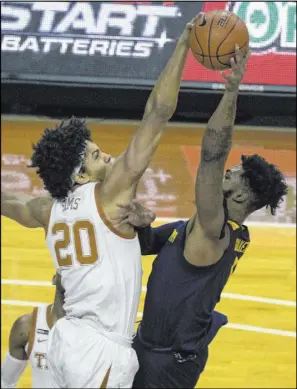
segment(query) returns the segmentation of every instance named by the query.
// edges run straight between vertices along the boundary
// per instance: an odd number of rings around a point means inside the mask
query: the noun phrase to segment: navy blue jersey
[[[139,238],[143,254],[158,254],[153,264],[153,268],[148,281],[143,317],[141,325],[141,334],[143,341],[157,348],[170,348],[174,351],[196,352],[209,344],[209,333],[211,326],[213,310],[219,301],[223,289],[250,241],[247,226],[241,226],[231,220],[225,220],[230,232],[230,242],[221,259],[215,264],[203,267],[194,266],[185,259],[184,252],[187,222],[179,221],[156,228],[148,227],[139,231]]]

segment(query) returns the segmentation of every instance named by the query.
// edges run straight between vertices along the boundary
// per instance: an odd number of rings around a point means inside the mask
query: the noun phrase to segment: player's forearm
[[[222,185],[225,164],[231,148],[233,128],[236,112],[237,92],[226,91],[218,107],[208,122],[202,141],[201,155],[201,159],[197,174],[195,189],[197,210],[201,226],[208,235],[214,237],[219,237],[224,219],[224,214],[222,206],[223,202]]]
[[[164,70],[160,76],[154,89],[150,96],[146,106],[145,113],[140,127],[124,155],[125,170],[131,173],[130,177],[135,183],[143,173],[149,164],[157,148],[166,125],[176,109],[178,94],[180,86],[181,76],[188,50],[187,45],[184,41],[180,39],[177,44],[175,51]],[[127,175],[127,180],[130,178]]]
[[[222,99],[218,107],[208,122],[202,141],[201,162],[216,162],[220,160],[226,160],[230,151],[232,143],[232,138],[233,130],[236,114],[238,91],[232,92],[226,90]]]
[[[188,47],[187,42],[183,36],[178,41],[175,49],[166,66],[159,77],[151,94],[146,105],[144,117],[148,115],[153,110],[167,120],[171,118],[176,108],[182,75],[188,51]]]
[[[144,115],[141,124],[127,149],[114,165],[112,171],[105,180],[104,185],[101,190],[101,199],[106,196],[106,203],[112,197],[111,192],[116,196],[119,194],[121,189],[119,186],[121,184],[123,189],[126,189],[137,183],[151,161],[152,157],[158,146],[161,137],[167,123],[173,114],[176,108],[182,73],[188,51],[187,36],[184,32],[177,44],[175,51],[160,76],[147,102]]]

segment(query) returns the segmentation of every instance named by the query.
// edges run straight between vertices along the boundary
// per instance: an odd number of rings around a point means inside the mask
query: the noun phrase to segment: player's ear
[[[77,174],[74,180],[76,184],[82,185],[87,183],[91,180],[90,179],[89,175],[85,172],[81,172]]]

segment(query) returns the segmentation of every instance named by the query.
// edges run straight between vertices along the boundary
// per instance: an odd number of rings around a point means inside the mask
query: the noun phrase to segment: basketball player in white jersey
[[[9,195],[4,193],[1,210],[4,215],[30,228],[43,227],[46,232],[46,241],[56,268],[60,272],[65,295],[64,309],[66,313],[65,317],[59,320],[50,332],[48,354],[48,360],[53,386],[59,388],[131,387],[138,365],[137,357],[131,346],[133,331],[141,290],[141,255],[138,239],[131,224],[123,224],[117,231],[110,221],[110,215],[118,212],[117,203],[131,201],[135,196],[139,180],[146,169],[157,147],[166,124],[175,111],[182,73],[188,51],[188,40],[193,21],[185,29],[177,43],[176,49],[159,78],[148,100],[141,124],[126,151],[111,164],[111,156],[103,152],[91,139],[90,131],[84,122],[74,118],[52,130],[46,130],[34,149],[31,166],[35,167],[51,197],[42,197],[26,202],[9,200]]]
[[[9,339],[9,350],[5,357],[1,367],[1,388],[15,388],[29,361],[32,371],[32,388],[52,388],[48,369],[47,356],[47,347],[49,332],[55,322],[64,315],[63,305],[64,295],[63,289],[61,285],[60,277],[57,273],[53,279],[53,283],[56,287],[54,302],[55,303],[34,308],[33,312],[19,317],[14,323],[11,329]]]

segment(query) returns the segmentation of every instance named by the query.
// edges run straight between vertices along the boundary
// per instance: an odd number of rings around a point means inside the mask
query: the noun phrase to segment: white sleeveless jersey
[[[61,275],[62,284],[65,290],[65,302],[63,307],[66,313],[66,317],[89,319],[100,330],[117,333],[121,336],[131,338],[133,334],[133,328],[136,318],[141,289],[142,268],[141,263],[141,253],[138,238],[135,234],[131,236],[124,236],[116,231],[110,222],[106,219],[102,208],[98,200],[98,183],[89,183],[76,188],[63,202],[55,201],[52,207],[46,240],[57,270]]]
[[[52,305],[46,305],[34,309],[33,312],[32,325],[29,337],[29,341],[25,348],[26,352],[29,357],[29,360],[32,372],[32,388],[52,388],[47,362],[47,356],[48,334],[53,324],[52,321],[51,309]]]

